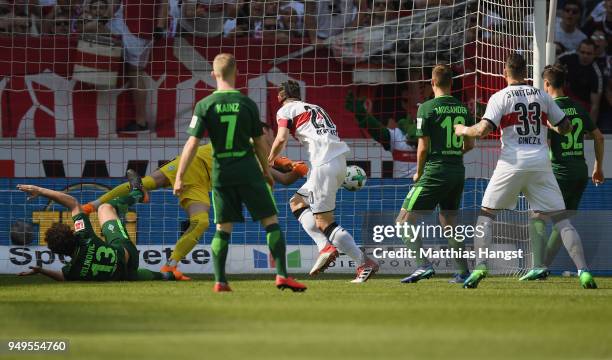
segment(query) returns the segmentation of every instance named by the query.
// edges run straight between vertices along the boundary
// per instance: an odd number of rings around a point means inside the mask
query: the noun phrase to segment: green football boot
[[[580,273],[579,277],[581,286],[586,289],[597,289],[597,286],[592,275],[588,271],[582,270],[578,272]]]
[[[547,268],[535,268],[530,270],[527,274],[520,278],[519,281],[523,281],[528,280],[526,281],[539,280],[544,280],[549,276],[550,272]]]
[[[485,269],[475,269],[470,275],[464,282],[463,284],[463,288],[477,288],[479,282],[487,276],[487,270]]]

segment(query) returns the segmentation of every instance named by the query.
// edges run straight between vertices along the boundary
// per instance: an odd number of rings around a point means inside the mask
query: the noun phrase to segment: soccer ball
[[[19,220],[17,220],[11,225],[10,230],[10,238],[13,245],[24,246],[31,244],[33,240],[33,224]]]
[[[347,170],[346,174],[345,179],[342,185],[343,188],[350,191],[357,191],[361,189],[365,185],[367,178],[365,171],[360,167],[355,165],[347,166]]]

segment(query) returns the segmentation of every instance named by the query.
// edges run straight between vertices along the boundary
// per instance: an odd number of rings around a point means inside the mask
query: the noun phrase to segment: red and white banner
[[[302,82],[306,90],[306,100],[317,104],[326,109],[340,126],[341,136],[347,138],[360,138],[364,136],[358,128],[352,114],[343,109],[344,99],[352,80],[352,66],[330,60],[329,49],[318,49],[299,58],[275,65],[271,61],[300,49],[302,44],[281,45],[263,43],[255,39],[191,38],[177,38],[158,41],[153,48],[149,65],[145,71],[150,106],[147,110],[156,137],[169,138],[182,136],[189,121],[195,102],[211,93],[215,85],[210,73],[213,57],[223,51],[236,55],[239,72],[237,86],[259,105],[262,119],[272,122],[277,108],[276,93],[277,85],[289,78]],[[76,65],[83,63],[83,55],[77,51],[78,38],[61,36],[39,37],[18,37],[0,36],[0,74],[1,138],[116,138],[116,130],[131,120],[134,114],[130,90],[122,86],[124,79],[119,79],[118,88],[110,90],[96,90],[90,85],[78,81],[72,76]],[[98,56],[99,65],[109,60]],[[87,65],[96,66],[90,58]]]

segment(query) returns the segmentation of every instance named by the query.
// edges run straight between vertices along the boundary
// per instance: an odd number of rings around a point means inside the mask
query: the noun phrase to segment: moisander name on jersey
[[[466,107],[462,105],[459,105],[455,106],[439,106],[434,108],[434,110],[438,115],[443,114],[468,114],[468,111]]]
[[[540,89],[529,87],[528,88],[516,89],[509,89],[506,93],[506,97],[508,98],[517,97],[536,96],[540,95]]]

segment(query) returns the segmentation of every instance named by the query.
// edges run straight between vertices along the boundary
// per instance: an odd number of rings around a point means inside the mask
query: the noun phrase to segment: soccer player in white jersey
[[[457,136],[483,137],[499,127],[501,131],[502,148],[499,160],[485,192],[477,224],[483,231],[473,239],[478,258],[475,269],[463,284],[463,288],[476,288],[481,280],[487,276],[487,257],[482,255],[481,250],[488,251],[491,242],[493,223],[499,209],[513,209],[516,205],[518,195],[522,192],[529,202],[531,217],[546,216],[552,219],[565,247],[578,269],[581,285],[586,288],[597,288],[594,280],[587,267],[580,237],[568,219],[564,201],[557,182],[553,174],[548,154],[547,135],[547,126],[562,135],[572,131],[572,125],[563,112],[549,95],[543,91],[526,84],[527,66],[525,59],[520,54],[511,54],[505,64],[504,75],[508,86],[494,94],[489,100],[483,119],[474,126],[454,125]]]
[[[334,212],[336,204],[336,194],[343,182],[346,174],[346,162],[345,155],[351,151],[345,142],[339,140],[336,127],[328,115],[321,107],[301,101],[300,85],[296,82],[290,80],[280,85],[278,99],[282,106],[277,113],[278,132],[268,159],[272,163],[277,159],[287,143],[290,133],[306,146],[312,167],[305,183],[290,200],[291,210],[304,229],[316,243],[320,254],[309,274],[314,275],[323,271],[338,257],[338,249],[353,259],[357,265],[357,277],[351,282],[360,283],[367,281],[379,268],[378,264],[364,254],[356,244],[351,234],[334,222]]]

